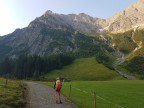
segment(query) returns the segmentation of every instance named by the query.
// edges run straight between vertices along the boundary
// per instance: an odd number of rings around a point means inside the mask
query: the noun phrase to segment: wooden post
[[[96,93],[94,91],[94,108],[96,108]]]
[[[70,86],[69,97],[71,96],[71,83]]]
[[[7,87],[8,79],[6,77],[5,87]]]

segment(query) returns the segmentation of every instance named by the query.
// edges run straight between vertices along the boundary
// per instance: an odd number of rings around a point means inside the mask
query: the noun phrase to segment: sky
[[[11,33],[16,29],[19,28],[23,28],[28,26],[30,22],[34,20],[36,17],[40,17],[42,15],[48,10],[50,10],[54,12],[55,13],[64,14],[68,14],[75,13],[73,14],[85,13],[93,17],[104,18],[104,19],[108,18],[121,11],[122,11],[132,4],[138,1],[139,0],[0,0],[0,36],[2,36]]]

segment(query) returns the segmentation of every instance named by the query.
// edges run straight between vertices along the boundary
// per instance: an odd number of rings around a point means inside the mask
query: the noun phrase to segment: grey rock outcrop
[[[84,32],[97,32],[101,27],[102,29],[101,25],[104,24],[105,20],[104,19],[94,18],[84,13],[81,13],[77,15],[75,14],[63,15],[65,14],[58,14],[52,12],[52,11],[49,11],[45,12],[45,14],[31,22],[28,27],[37,27],[39,25],[44,25],[50,28],[69,28],[73,29],[77,31]]]
[[[128,30],[136,26],[142,26],[140,25],[144,24],[144,0],[139,0],[139,1],[130,6],[126,9],[119,13],[118,13],[110,18],[108,19],[107,20],[107,24],[108,24],[106,28],[108,31],[115,32],[123,32]]]

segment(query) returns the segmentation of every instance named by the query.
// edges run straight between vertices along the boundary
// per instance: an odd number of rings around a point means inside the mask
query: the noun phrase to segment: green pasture
[[[134,81],[130,80],[114,80],[112,81],[87,81],[69,82],[63,82],[62,90],[62,94],[64,94],[69,99],[75,103],[80,107],[78,108],[94,108],[94,91],[96,94],[96,108],[143,108],[144,104],[144,81],[140,80],[139,81],[137,80]],[[52,83],[51,83],[47,83],[45,84],[52,85]],[[71,86],[71,94],[70,91],[70,84]]]
[[[110,69],[106,67],[102,64],[100,64],[96,61],[95,57],[90,57],[92,58],[83,58],[75,60],[74,63],[68,66],[65,66],[64,68],[57,70],[55,70],[49,73],[44,77],[49,80],[54,79],[59,76],[60,77],[62,77],[68,80],[86,80],[90,81],[97,80],[106,80],[121,79],[125,79],[115,71]]]
[[[6,83],[6,79],[0,78],[0,108],[21,108],[25,106],[25,103],[22,90],[23,90],[23,87],[21,82],[17,81],[8,80],[7,85],[5,85]]]

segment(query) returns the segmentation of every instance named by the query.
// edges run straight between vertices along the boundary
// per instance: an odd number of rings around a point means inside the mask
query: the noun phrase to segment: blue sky
[[[125,9],[130,5],[138,1],[139,0],[0,0],[0,36],[13,32],[16,28],[23,28],[27,26],[31,21],[45,13],[46,10],[50,10],[54,12],[54,13],[67,14],[75,13],[76,14],[81,13],[85,13],[90,15],[91,16],[101,18],[108,18],[115,14],[116,13],[121,11]]]

